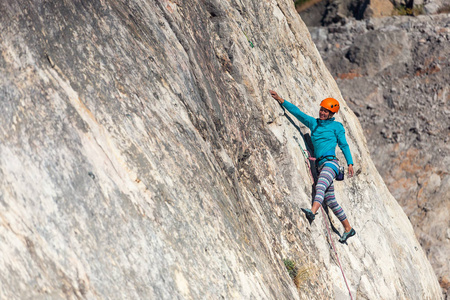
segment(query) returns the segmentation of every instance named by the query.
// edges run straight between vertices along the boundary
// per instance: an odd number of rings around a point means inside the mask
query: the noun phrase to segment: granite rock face
[[[308,134],[304,127],[294,127],[267,92],[273,88],[311,115],[317,115],[319,100],[330,95],[341,99],[339,88],[323,63],[291,0],[267,1],[254,0],[234,1],[215,0],[195,1],[87,1],[1,1],[0,6],[0,109],[0,298],[9,299],[221,299],[346,299],[348,294],[321,216],[310,226],[300,213],[300,207],[310,206],[312,181],[297,140],[305,147],[301,134]],[[388,190],[372,163],[360,123],[343,100],[339,119],[345,126],[356,165],[356,176],[336,185],[337,196],[358,233],[346,246],[337,243],[337,234],[332,234],[352,294],[359,299],[439,299],[441,294],[437,278],[415,236],[410,222]],[[304,271],[299,290],[294,285],[283,263],[284,258],[293,259]],[[342,231],[336,219],[331,216],[333,222]]]
[[[317,46],[350,106],[359,118],[365,131],[372,157],[380,173],[394,196],[401,204],[413,225],[417,236],[435,270],[444,291],[450,296],[450,230],[450,172],[449,168],[450,160],[450,122],[449,96],[450,68],[449,62],[450,52],[450,15],[445,15],[377,19],[361,22],[350,22],[343,26],[332,26],[328,28],[311,28],[311,32]]]

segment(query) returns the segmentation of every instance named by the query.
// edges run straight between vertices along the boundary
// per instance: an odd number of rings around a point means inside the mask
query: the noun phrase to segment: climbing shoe
[[[339,242],[344,243],[342,244],[346,243],[347,239],[355,235],[356,233],[356,232],[353,228],[348,232],[344,232],[340,239],[339,238]]]
[[[309,209],[301,208],[301,209],[305,214],[305,215],[308,220],[310,224],[314,221],[315,217],[315,214]]]

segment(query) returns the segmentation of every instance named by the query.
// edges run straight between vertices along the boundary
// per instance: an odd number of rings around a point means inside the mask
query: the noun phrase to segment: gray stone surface
[[[338,23],[344,24],[353,20],[368,20],[372,18],[380,18],[398,15],[431,15],[443,13],[448,13],[450,8],[450,0],[311,0],[303,4],[296,7],[306,25],[310,27],[323,26],[327,26]]]
[[[448,15],[449,11],[450,5],[450,0],[426,0],[422,3],[424,6],[424,12],[427,14],[433,14],[440,13],[440,10],[444,10]]]
[[[450,212],[450,175],[449,165],[450,149],[449,145],[450,131],[449,89],[450,75],[449,61],[450,53],[450,15],[437,15],[433,16],[375,19],[362,22],[350,22],[343,26],[335,26],[327,28],[311,28],[312,37],[350,106],[358,116],[365,131],[371,153],[377,168],[395,197],[402,206],[413,224],[416,234],[425,250],[439,278],[443,290],[448,294],[450,287],[450,237],[447,233],[450,226],[449,216]]]
[[[267,1],[254,0],[236,1],[117,1],[4,1],[0,2],[0,254],[0,299],[343,299],[349,297],[320,215],[311,227],[300,213],[300,208],[310,205],[312,182],[301,151],[293,136],[301,137],[268,93],[269,88],[274,89],[312,115],[317,115],[319,101],[328,95],[341,99],[338,87],[323,63],[291,0]],[[356,164],[357,176],[336,185],[337,196],[358,233],[346,246],[336,245],[353,296],[360,299],[437,299],[441,296],[438,282],[405,214],[387,189],[371,160],[360,123],[343,100],[338,118],[345,126]],[[298,290],[283,265],[283,258],[291,258],[308,271]]]

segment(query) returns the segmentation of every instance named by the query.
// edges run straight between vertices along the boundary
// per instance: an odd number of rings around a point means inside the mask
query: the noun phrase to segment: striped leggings
[[[337,175],[335,170],[328,165],[331,163],[338,164],[333,161],[324,163],[320,166],[319,170],[320,172],[316,186],[316,194],[313,202],[317,202],[322,205],[324,201],[327,206],[332,209],[333,212],[336,216],[341,222],[347,219],[346,215],[342,208],[338,203],[335,198],[333,181]]]

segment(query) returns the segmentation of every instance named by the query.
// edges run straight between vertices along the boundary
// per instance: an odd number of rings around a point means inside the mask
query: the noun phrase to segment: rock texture
[[[344,96],[364,127],[371,153],[377,168],[395,197],[403,207],[414,227],[416,234],[439,278],[442,287],[449,295],[450,267],[449,261],[450,253],[450,168],[450,122],[449,96],[450,68],[450,15],[445,15],[376,19],[363,22],[350,22],[345,25],[311,29],[312,35],[327,65],[334,76]]]
[[[305,4],[296,7],[307,26],[324,26],[345,21],[347,18],[359,20],[375,17],[391,16],[394,12],[394,4],[389,0],[320,0],[322,1],[312,0]]]
[[[429,14],[445,13],[449,13],[450,4],[450,0],[426,0],[424,1],[418,1],[418,2],[423,4],[424,8],[424,13]]]
[[[0,299],[222,299],[348,299],[348,294],[321,216],[310,226],[300,213],[300,208],[311,204],[312,180],[295,137],[304,145],[301,133],[288,120],[268,93],[270,87],[312,115],[317,114],[319,101],[326,96],[341,98],[338,87],[323,63],[291,0],[119,1],[23,1],[0,1],[0,95],[1,99],[0,156]],[[345,126],[356,164],[357,176],[336,185],[337,195],[358,233],[346,246],[336,245],[353,296],[358,299],[439,299],[441,294],[438,282],[405,214],[387,189],[370,158],[363,132],[356,117],[343,100],[339,119]],[[283,264],[283,258],[293,259],[304,271],[297,290]]]
[[[344,23],[350,20],[360,20],[398,15],[430,15],[449,12],[450,4],[450,0],[310,0],[305,3],[297,6],[297,10],[300,14],[307,26],[326,26],[337,23]]]

